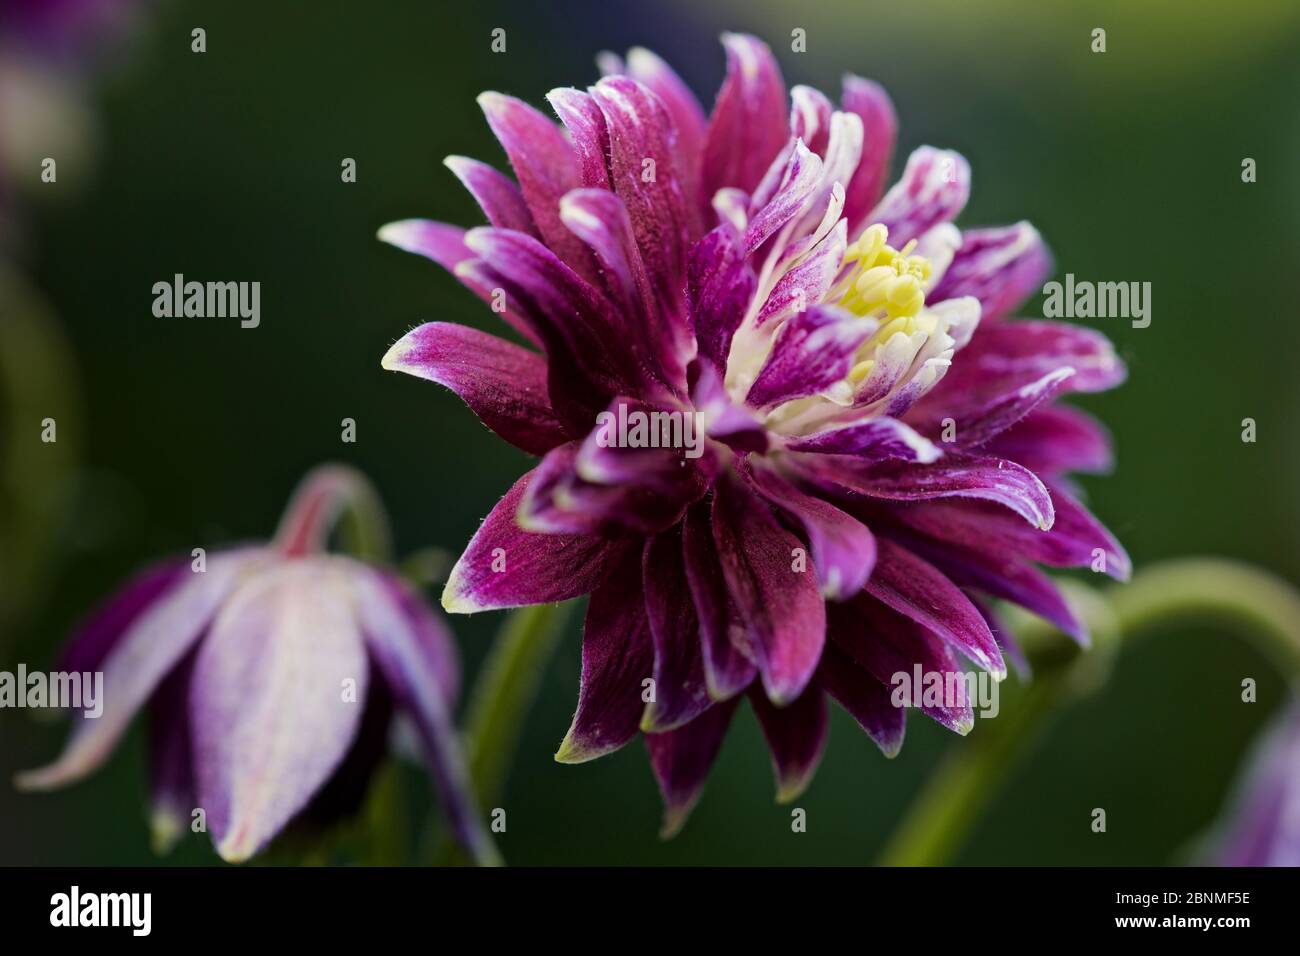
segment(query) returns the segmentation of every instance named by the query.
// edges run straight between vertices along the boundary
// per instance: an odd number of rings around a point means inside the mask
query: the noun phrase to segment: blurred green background
[[[896,165],[920,143],[957,148],[972,161],[975,188],[962,225],[1033,220],[1055,251],[1058,276],[1153,283],[1153,322],[1147,330],[1099,318],[1132,370],[1124,388],[1083,402],[1113,428],[1120,463],[1114,476],[1084,480],[1091,502],[1141,565],[1166,557],[1207,553],[1241,558],[1300,581],[1300,458],[1294,422],[1300,390],[1296,266],[1300,259],[1300,9],[1294,2],[1025,4],[1006,2],[679,3],[163,3],[97,78],[90,101],[99,118],[96,163],[29,189],[17,264],[63,324],[85,406],[60,426],[60,441],[79,448],[82,465],[60,489],[44,589],[23,582],[36,607],[0,639],[0,668],[47,667],[70,624],[135,567],[160,554],[268,535],[295,482],[311,465],[330,458],[354,463],[373,478],[393,515],[400,554],[435,544],[456,552],[528,461],[484,429],[450,392],[379,369],[386,346],[419,321],[449,320],[492,329],[494,316],[437,267],[376,242],[378,225],[412,215],[476,224],[478,210],[439,161],[452,152],[505,163],[473,99],[484,88],[517,94],[540,106],[548,88],[592,82],[596,51],[645,44],[675,65],[708,107],[723,73],[720,30],[754,31],[775,48],[789,83],[811,83],[834,95],[846,70],[882,81],[902,121]],[[1247,743],[1283,699],[1284,681],[1239,638],[1211,630],[1167,634],[1129,646],[1104,692],[1060,714],[1000,790],[959,863],[1155,864],[1181,861],[1218,809]],[[675,841],[657,840],[659,801],[640,743],[580,768],[551,761],[577,698],[580,615],[575,616],[527,724],[509,789],[503,851],[513,864],[853,864],[870,862],[944,748],[962,743],[921,717],[910,720],[903,754],[888,762],[838,709],[823,767],[804,798],[809,830],[792,834],[788,808],[775,805],[767,756],[752,714],[740,715],[693,819]],[[18,795],[7,785],[13,771],[45,762],[61,748],[66,728],[11,709],[0,713],[0,863],[149,864],[144,747],[139,727],[100,774],[62,794]],[[262,282],[262,327],[243,331],[234,320],[155,319],[150,287],[179,271],[192,278]],[[502,614],[453,620],[468,675],[474,674]],[[206,839],[190,836],[169,861],[214,862]],[[37,422],[6,423],[0,447],[37,441]],[[1240,681],[1259,680],[1259,704],[1240,702]],[[190,29],[206,28],[208,53],[190,53]],[[1091,808],[1107,808],[1108,833],[1090,832]],[[489,52],[492,28],[507,29],[507,54]],[[342,158],[357,159],[358,183],[340,183]],[[790,31],[807,29],[808,53],[790,52]],[[342,418],[357,420],[357,444],[340,443]],[[1107,28],[1107,53],[1090,52],[1092,28]],[[1258,161],[1258,183],[1241,183],[1242,158]],[[1242,418],[1258,421],[1257,443],[1240,441]]]

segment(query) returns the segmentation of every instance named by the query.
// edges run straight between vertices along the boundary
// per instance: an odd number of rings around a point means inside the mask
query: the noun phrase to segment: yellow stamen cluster
[[[865,379],[875,363],[866,357],[874,355],[876,348],[898,332],[910,334],[917,331],[933,333],[935,318],[922,313],[925,300],[924,285],[931,276],[932,266],[927,258],[912,253],[917,241],[911,240],[899,251],[887,244],[888,230],[883,224],[874,224],[866,229],[855,242],[847,248],[844,265],[853,267],[846,280],[847,288],[838,304],[857,315],[882,318],[880,328],[857,352],[864,360],[855,363],[848,380],[856,384]]]

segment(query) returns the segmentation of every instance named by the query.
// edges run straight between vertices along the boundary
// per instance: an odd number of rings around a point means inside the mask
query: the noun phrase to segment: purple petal
[[[875,330],[875,323],[833,306],[815,305],[789,319],[778,332],[771,351],[746,397],[746,403],[756,407],[767,407],[796,398],[819,394],[846,379],[852,367],[856,350]]]
[[[934,672],[947,683],[950,675],[961,675],[962,671],[956,657],[941,640],[911,619],[864,595],[849,603],[832,605],[829,610],[829,633],[834,643],[851,657],[853,661],[887,689],[893,688],[896,675],[905,674],[914,681],[918,666],[923,683]],[[955,732],[966,735],[973,726],[974,718],[970,702],[966,699],[964,682],[953,680],[958,696],[949,703],[925,704],[920,708],[925,714]]]
[[[480,94],[478,100],[491,128],[506,152],[539,233],[549,248],[574,271],[590,281],[597,281],[599,272],[588,250],[559,220],[559,201],[563,195],[583,184],[578,162],[573,148],[555,124],[544,115],[516,98],[492,92]]]
[[[1052,269],[1051,256],[1036,229],[1026,221],[1014,225],[966,231],[950,265],[927,298],[934,302],[969,295],[980,300],[983,318],[988,322],[1006,316],[1039,288]]]
[[[1051,529],[1054,518],[1052,499],[1042,482],[1031,472],[1013,462],[993,458],[952,453],[932,464],[917,464],[893,460],[861,462],[846,456],[823,456],[800,454],[799,468],[811,477],[838,485],[871,497],[902,501],[918,501],[936,498],[961,497],[992,501],[1017,513],[1034,527],[1043,530]]]
[[[381,674],[399,707],[413,720],[450,827],[462,844],[479,863],[498,863],[498,856],[481,818],[453,718],[454,694],[448,695],[449,678],[454,689],[456,660],[451,638],[442,622],[397,578],[357,565],[352,574],[353,593],[366,643]]]
[[[1056,369],[1035,380],[994,398],[954,419],[958,447],[971,448],[982,445],[1013,426],[1040,405],[1054,398],[1076,374],[1074,369],[1067,366]]]
[[[902,748],[905,726],[905,710],[893,705],[889,688],[861,667],[833,642],[828,641],[823,653],[817,676],[817,684],[840,704],[859,724],[887,757],[895,757]]]
[[[201,637],[220,606],[245,576],[254,574],[265,563],[264,553],[250,549],[210,555],[204,572],[187,572],[135,619],[103,660],[103,713],[97,718],[78,718],[69,742],[57,761],[43,768],[18,774],[15,785],[24,790],[48,790],[74,781],[96,769],[107,757],[136,712]]]
[[[839,600],[852,596],[860,590],[870,575],[876,559],[875,537],[861,522],[822,499],[805,494],[771,468],[743,463],[737,466],[740,473],[749,479],[759,493],[801,525],[809,541],[821,591],[828,599]]]
[[[756,278],[741,245],[737,230],[730,223],[723,223],[704,236],[691,250],[688,269],[687,293],[691,326],[698,344],[699,354],[713,364],[720,374],[725,371],[733,336],[743,320],[753,296]]]
[[[1074,499],[1062,490],[1053,488],[1052,495],[1056,518],[1051,531],[1041,531],[1017,520],[1000,507],[980,502],[955,500],[920,502],[910,507],[898,509],[893,513],[909,526],[938,541],[989,555],[1037,562],[1058,567],[1090,566],[1093,562],[1095,549],[1100,549],[1105,557],[1107,573],[1121,580],[1126,579],[1131,568],[1130,561],[1119,543]]]
[[[244,585],[226,604],[200,648],[194,669],[190,706],[197,791],[218,853],[229,862],[243,862],[264,847],[308,802],[344,758],[357,731],[369,681],[369,667],[350,592],[350,578],[341,559],[319,558],[285,562]],[[349,680],[356,694],[350,699],[344,694]]]
[[[970,167],[959,153],[922,146],[912,153],[899,182],[893,186],[867,218],[870,223],[881,223],[888,228],[890,244],[899,249],[911,239],[916,239],[937,224],[954,220],[965,205],[970,192]]]
[[[151,841],[155,854],[168,853],[188,827],[196,801],[188,702],[195,654],[191,652],[159,685],[150,702],[149,723],[150,817]]]
[[[813,153],[824,158],[828,144],[833,106],[824,94],[814,88],[803,85],[797,85],[790,89],[791,100],[790,129],[792,136],[803,141]]]
[[[91,672],[99,670],[106,658],[135,621],[157,600],[183,579],[190,571],[187,561],[174,559],[157,563],[136,574],[111,597],[99,605],[79,624],[60,654],[58,670],[65,672]]]
[[[704,672],[710,696],[715,700],[730,699],[750,684],[757,672],[755,665],[743,651],[744,627],[733,604],[715,547],[708,504],[702,501],[688,510],[683,526],[683,566],[699,623]]]
[[[939,570],[907,549],[892,541],[881,539],[877,541],[878,555],[875,569],[865,586],[864,591],[894,610],[909,617],[940,637],[998,679],[1005,677],[1006,669],[999,649],[984,619],[963,592]]]
[[[624,76],[601,79],[591,91],[603,113],[610,131],[610,172],[613,189],[625,206],[660,309],[658,320],[675,333],[677,350],[684,353],[688,345],[683,288],[691,231],[686,209],[688,200],[674,165],[671,123],[660,100],[644,86]]]
[[[582,644],[582,669],[577,709],[571,725],[554,758],[561,763],[582,763],[616,750],[637,734],[646,708],[644,681],[652,677],[655,652],[651,639],[642,578],[642,556],[639,549],[628,550],[602,585],[593,593],[587,611]]]
[[[669,732],[644,735],[651,766],[659,786],[665,807],[664,818],[660,833],[662,839],[670,838],[678,833],[698,800],[709,772],[720,748],[739,698],[733,698],[714,705],[690,723]]]
[[[491,225],[500,228],[510,229],[538,236],[536,226],[517,184],[509,177],[487,164],[470,158],[459,156],[448,156],[443,162],[461,182],[479,204]]]
[[[864,219],[883,193],[890,159],[893,152],[897,131],[897,120],[892,103],[882,87],[871,81],[850,74],[844,77],[841,103],[843,108],[858,115],[863,124],[863,150],[857,169],[846,188],[844,215],[854,237],[868,224]]]
[[[626,72],[628,76],[649,88],[663,103],[670,117],[675,134],[674,154],[676,167],[688,202],[687,212],[690,220],[692,239],[697,237],[705,230],[699,218],[700,202],[699,179],[707,126],[704,112],[695,96],[675,72],[655,54],[643,48],[634,48],[628,51]]]
[[[422,325],[399,340],[381,361],[384,369],[403,372],[443,385],[457,394],[491,430],[520,449],[539,456],[569,438],[550,405],[547,389],[547,366],[542,356],[484,332],[456,324],[436,322]]]
[[[780,320],[824,300],[842,266],[847,245],[845,222],[841,220],[821,241],[816,244],[776,282],[763,304],[756,319],[757,326]],[[864,326],[870,323],[865,319],[858,319]]]
[[[566,128],[578,162],[582,186],[608,191],[610,187],[608,160],[610,137],[605,120],[600,108],[590,94],[571,88],[558,88],[548,93],[547,98]]]
[[[771,756],[777,784],[776,801],[787,804],[802,794],[812,779],[825,747],[828,729],[828,716],[825,698],[820,687],[812,683],[797,700],[781,708],[774,707],[756,687],[750,691],[750,700],[766,739]]]
[[[1057,475],[1073,471],[1106,472],[1114,465],[1109,432],[1095,419],[1083,411],[1060,405],[1037,408],[1007,431],[995,437],[985,451],[1018,462],[1038,474]]]
[[[793,439],[786,444],[790,450],[838,455],[848,455],[870,460],[894,459],[925,464],[938,460],[943,454],[932,442],[901,421],[887,416],[875,415],[846,425],[839,425]]]
[[[645,548],[643,566],[644,596],[654,650],[655,699],[646,706],[640,729],[646,732],[661,732],[673,729],[692,720],[712,703],[705,678],[700,626],[682,558],[682,527],[682,523],[649,539]]]
[[[508,324],[531,342],[540,346],[541,341],[534,329],[535,322],[529,321],[512,308],[509,300],[505,300],[505,308],[502,312],[495,292],[496,282],[465,244],[465,229],[429,220],[412,219],[390,223],[382,227],[377,234],[378,239],[405,251],[429,258],[451,273],[463,284],[482,300],[492,306]]]
[[[712,364],[696,361],[691,364],[689,373],[694,379],[691,391],[691,398],[706,434],[741,452],[765,453],[769,446],[769,436],[766,427],[749,409],[732,401],[724,386],[721,376]]]
[[[682,358],[687,349],[685,328],[675,335],[673,323],[665,320],[662,303],[657,300],[624,204],[612,192],[585,188],[566,195],[561,204],[561,216],[566,225],[590,246],[605,270],[605,284],[625,318],[626,347],[634,352],[638,363],[653,370],[660,380],[676,389],[684,385],[685,368]]]
[[[587,535],[537,534],[521,530],[516,521],[520,503],[538,469],[534,469],[520,478],[488,515],[451,572],[442,599],[443,607],[451,613],[473,613],[484,610],[556,602],[592,592],[608,576],[611,560],[628,547],[626,541]]]
[[[784,169],[779,185],[771,199],[764,204],[751,219],[744,233],[743,244],[746,254],[751,254],[776,232],[801,212],[821,180],[822,160],[800,141],[796,141]]]
[[[718,483],[714,488],[713,527],[715,542],[728,587],[746,629],[746,649],[758,665],[768,697],[780,706],[794,699],[808,686],[825,639],[825,607],[814,576],[796,565],[803,548],[802,542],[778,523],[764,500],[738,480]]]
[[[724,34],[722,39],[727,53],[727,76],[719,92],[708,126],[702,169],[703,199],[705,204],[718,189],[731,186],[752,192],[788,139],[785,85],[778,66],[768,47],[754,37],[736,34]]]

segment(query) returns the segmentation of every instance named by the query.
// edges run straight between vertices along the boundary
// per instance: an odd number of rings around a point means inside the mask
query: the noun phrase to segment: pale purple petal
[[[510,229],[538,236],[537,230],[531,214],[518,186],[510,177],[483,162],[462,156],[448,156],[443,162],[457,177],[479,204],[490,224],[496,227]]]
[[[793,399],[819,394],[846,379],[853,365],[856,349],[875,331],[875,324],[834,306],[814,305],[788,319],[778,332],[768,357],[746,396],[748,405],[761,408]]]
[[[969,230],[963,233],[961,245],[947,269],[928,297],[933,301],[971,295],[980,301],[984,318],[991,321],[1007,315],[1038,289],[1052,270],[1051,256],[1036,229],[1026,221],[1011,226]]]
[[[970,192],[970,167],[959,153],[923,146],[914,151],[908,161],[902,176],[867,217],[870,223],[880,223],[888,227],[890,244],[900,249],[906,242],[917,238],[937,224],[954,220],[965,205]]]

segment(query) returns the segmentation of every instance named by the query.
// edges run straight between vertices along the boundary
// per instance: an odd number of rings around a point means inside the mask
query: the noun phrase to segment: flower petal
[[[735,187],[752,192],[773,160],[787,141],[786,90],[778,65],[767,46],[752,36],[725,33],[722,38],[727,54],[727,76],[720,90],[709,122],[703,155],[702,178],[704,204],[722,187]]]
[[[44,768],[19,774],[15,781],[20,790],[47,790],[75,781],[100,766],[125,731],[132,717],[199,639],[219,607],[245,575],[253,574],[266,560],[261,552],[249,549],[210,555],[204,572],[188,572],[185,580],[178,580],[137,617],[103,660],[103,713],[97,718],[78,718],[70,739],[59,759]]]
[[[1098,473],[1109,471],[1113,464],[1110,434],[1095,418],[1077,409],[1060,405],[1051,405],[1036,409],[1007,431],[995,437],[986,448],[987,452],[1019,463],[1040,475],[1058,475],[1075,471]]]
[[[596,102],[590,94],[571,88],[558,88],[547,93],[547,99],[565,126],[578,161],[582,186],[606,191],[610,189],[608,158],[610,139],[604,116]]]
[[[763,408],[793,399],[819,394],[846,379],[852,367],[856,350],[875,331],[875,324],[834,306],[815,305],[785,321],[777,334],[770,353],[746,396],[748,405]]]
[[[825,698],[820,687],[812,683],[796,701],[778,709],[756,688],[750,689],[750,700],[766,739],[771,756],[777,784],[777,803],[788,803],[802,794],[812,779],[825,747],[828,730],[828,716]]]
[[[774,194],[750,219],[743,237],[743,244],[746,254],[752,254],[775,233],[800,213],[820,182],[823,165],[821,159],[800,141],[796,140]]]
[[[934,302],[968,295],[976,297],[981,303],[983,317],[990,321],[1006,316],[1039,288],[1052,269],[1051,256],[1037,230],[1031,224],[1023,221],[1012,226],[970,230],[963,233],[962,242],[946,271],[928,297]]]
[[[835,224],[830,233],[818,242],[776,281],[758,313],[755,323],[760,326],[779,321],[822,301],[826,296],[843,265],[847,243],[845,222],[841,220]],[[858,319],[865,326],[870,325],[867,319]]]
[[[688,268],[687,292],[691,324],[701,357],[709,361],[722,375],[725,371],[733,337],[742,322],[754,293],[756,278],[740,243],[740,237],[734,226],[724,222],[703,237],[691,250]]]
[[[396,577],[358,565],[350,577],[364,639],[378,669],[400,709],[413,720],[451,830],[476,861],[491,864],[500,860],[484,825],[472,786],[452,714],[455,703],[456,662],[451,638],[442,622]]]
[[[594,591],[608,574],[611,561],[628,546],[626,541],[589,535],[536,534],[519,529],[516,519],[520,503],[538,469],[534,469],[520,478],[488,515],[451,572],[442,597],[443,608],[452,613],[473,613],[484,610],[562,601]]]
[[[66,672],[97,671],[133,623],[156,601],[184,579],[190,571],[188,562],[181,560],[167,560],[151,566],[135,575],[112,596],[97,607],[79,624],[60,654],[58,670]]]
[[[1031,472],[1013,462],[994,458],[950,453],[940,460],[929,464],[916,464],[891,460],[864,463],[845,456],[799,455],[799,468],[808,475],[872,497],[903,501],[918,501],[936,498],[961,497],[992,501],[1017,513],[1035,528],[1046,530],[1052,527],[1054,512],[1051,497],[1042,482]]]
[[[897,120],[892,103],[882,87],[871,81],[850,74],[844,77],[841,102],[843,108],[858,115],[863,124],[863,149],[857,169],[846,187],[844,215],[849,225],[851,235],[855,238],[868,223],[864,219],[882,195],[897,133]]]
[[[709,772],[720,748],[739,698],[733,698],[714,705],[690,723],[671,731],[644,735],[651,766],[659,786],[665,807],[660,836],[667,840],[679,832],[698,800]]]
[[[345,559],[324,558],[286,562],[242,586],[223,608],[199,650],[194,669],[190,706],[198,797],[219,855],[229,862],[242,862],[258,852],[305,806],[347,754],[359,724],[369,680],[369,665],[352,603]],[[350,681],[355,693],[350,697],[344,692]]]
[[[905,675],[913,681],[918,667],[923,682],[932,673],[940,675],[946,685],[950,682],[947,675],[960,675],[962,671],[956,657],[940,639],[908,617],[863,594],[852,602],[831,605],[829,609],[829,634],[835,644],[850,656],[855,663],[886,688],[895,687],[896,675]],[[964,682],[952,680],[958,694],[955,700],[921,705],[923,713],[955,732],[966,735],[973,726],[974,718],[970,702],[966,699]]]
[[[802,492],[771,468],[742,462],[737,465],[738,471],[749,480],[760,494],[802,526],[811,546],[812,556],[822,593],[831,600],[845,599],[859,592],[872,571],[876,556],[875,537],[861,522],[828,502]]]
[[[655,663],[642,579],[642,555],[639,549],[630,549],[601,586],[592,595],[587,611],[582,644],[582,669],[577,708],[570,727],[554,758],[561,763],[582,763],[619,749],[637,734],[646,708],[643,682],[652,676]]]
[[[506,152],[538,230],[547,247],[579,275],[592,282],[598,281],[599,272],[588,250],[559,220],[559,201],[563,195],[583,184],[578,162],[573,148],[556,125],[546,116],[520,100],[494,92],[485,92],[479,96],[478,101],[493,132]]]
[[[911,618],[943,639],[997,679],[1005,678],[1006,668],[999,649],[983,617],[961,590],[938,569],[909,550],[892,541],[881,539],[877,543],[878,553],[876,567],[864,588],[867,593],[894,610]]]
[[[155,854],[168,853],[188,827],[196,801],[188,704],[195,654],[190,652],[159,685],[150,702],[149,725],[150,811],[151,844]]]
[[[654,651],[654,699],[646,705],[640,728],[646,732],[661,732],[673,729],[692,720],[712,703],[705,678],[700,627],[682,559],[682,522],[670,529],[647,540],[643,562],[644,597]]]
[[[780,525],[764,500],[738,480],[717,483],[714,489],[713,528],[715,543],[728,587],[745,627],[746,649],[758,665],[768,697],[780,706],[795,699],[807,685],[815,669],[825,639],[825,607],[814,577],[801,568],[795,569],[804,544]]]
[[[519,231],[535,236],[539,235],[527,205],[518,186],[511,178],[485,163],[471,158],[453,155],[445,158],[444,163],[461,182],[479,204],[491,226]]]
[[[833,641],[828,641],[824,649],[817,676],[817,684],[840,704],[859,724],[887,757],[895,757],[902,748],[905,726],[905,710],[893,705],[888,687],[861,667]]]
[[[954,220],[965,206],[970,190],[970,169],[966,159],[956,152],[923,145],[911,154],[901,178],[889,191],[868,216],[868,222],[886,225],[890,244],[897,248],[920,236],[937,224]]]
[[[491,430],[528,453],[541,455],[569,438],[550,405],[547,389],[547,367],[543,356],[486,333],[457,324],[436,322],[420,326],[403,337],[387,353],[381,363],[386,370],[403,372],[443,385],[457,394]]]
[[[699,624],[704,673],[710,696],[716,701],[733,697],[752,682],[757,672],[756,666],[744,652],[744,627],[731,599],[714,542],[709,505],[702,501],[690,508],[683,523],[682,548],[683,565]]]
[[[896,459],[926,464],[938,460],[942,455],[941,451],[929,440],[904,423],[888,416],[875,415],[870,417],[803,435],[788,442],[787,447],[793,451],[818,452],[823,454],[848,455],[870,460]]]
[[[963,410],[955,421],[956,444],[963,448],[973,448],[984,444],[1014,425],[1040,405],[1054,398],[1076,374],[1073,368],[1065,366],[1047,373],[1037,379],[994,398],[970,410]]]

